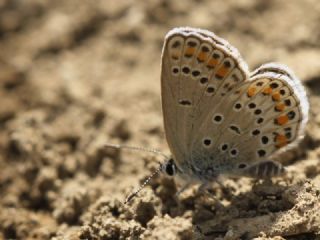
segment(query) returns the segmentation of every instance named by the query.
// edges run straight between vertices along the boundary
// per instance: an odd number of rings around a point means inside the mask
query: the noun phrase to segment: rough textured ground
[[[94,1],[84,0],[52,1],[30,0],[21,1],[0,0],[0,227],[0,239],[16,238],[21,239],[190,239],[192,235],[196,239],[318,239],[320,232],[320,127],[320,4],[318,0],[299,1],[249,0],[212,1],[208,0],[179,1],[159,0],[144,1],[126,0]],[[122,205],[124,198],[144,180],[157,165],[158,158],[143,153],[121,152],[103,148],[103,144],[107,142],[158,148],[164,152],[168,151],[164,137],[160,101],[159,63],[163,38],[166,32],[173,27],[186,25],[208,29],[225,38],[238,48],[252,69],[267,61],[279,61],[292,67],[306,86],[311,104],[310,119],[305,139],[298,148],[278,158],[288,167],[289,172],[287,176],[268,182],[245,179],[226,179],[223,187],[213,184],[212,189],[213,199],[198,192],[196,187],[190,188],[178,198],[174,195],[177,187],[173,180],[160,176],[154,178],[149,186],[129,205]]]

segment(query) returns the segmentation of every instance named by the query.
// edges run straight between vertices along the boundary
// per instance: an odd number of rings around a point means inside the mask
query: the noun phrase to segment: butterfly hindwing
[[[198,131],[200,135],[196,138],[193,149],[197,149],[201,148],[201,139],[212,137],[212,146],[193,151],[208,154],[214,154],[214,163],[223,166],[221,171],[228,171],[239,175],[244,170],[245,166],[257,165],[258,162],[263,162],[274,154],[291,146],[302,136],[308,116],[308,110],[309,106],[306,97],[305,92],[299,80],[285,67],[278,64],[265,64],[252,74],[251,78],[238,86],[223,99],[223,104],[210,113],[212,117],[212,121],[208,120],[202,128],[207,130]],[[215,121],[215,116],[219,116],[220,121]],[[271,164],[264,164],[268,166]]]
[[[301,83],[287,67],[277,64],[265,64],[252,74],[251,79],[252,84],[248,87],[247,96],[251,94],[248,108],[253,107],[252,112],[256,115],[255,120],[255,124],[245,126],[245,131],[241,143],[238,143],[239,148],[243,149],[248,148],[252,152],[256,154],[252,156],[253,161],[257,161],[268,158],[275,153],[285,150],[296,144],[303,134],[308,117],[309,106],[305,92]],[[253,87],[260,82],[264,83],[263,88],[255,93]]]

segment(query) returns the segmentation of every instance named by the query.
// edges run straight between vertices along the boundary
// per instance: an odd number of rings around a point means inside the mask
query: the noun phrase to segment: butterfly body
[[[305,92],[300,82],[288,68],[282,65],[273,63],[266,64],[250,73],[246,64],[236,49],[223,39],[208,31],[194,28],[177,28],[170,31],[166,36],[162,55],[162,70],[161,74],[162,104],[166,137],[178,170],[183,175],[205,182],[214,180],[222,174],[241,175],[256,177],[267,177],[279,174],[284,171],[281,165],[271,161],[273,155],[291,147],[302,137],[308,116],[308,103]]]

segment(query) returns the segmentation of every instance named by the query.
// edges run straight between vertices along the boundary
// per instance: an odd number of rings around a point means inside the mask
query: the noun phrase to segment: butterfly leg
[[[199,190],[198,188],[199,192],[207,193],[208,191],[209,183],[207,182],[203,183],[202,183],[199,188]]]
[[[285,173],[285,169],[280,163],[269,160],[266,160],[253,165],[248,167],[247,170],[246,168],[244,174],[250,177],[264,179],[279,176],[284,174]]]
[[[186,183],[177,191],[176,195],[177,197],[189,187],[192,183],[192,181],[190,181]]]
[[[208,197],[210,199],[214,200],[218,207],[219,206],[220,208],[224,208],[224,206],[219,199],[215,197],[213,193],[209,190],[210,184],[210,182],[204,182],[206,183],[202,183],[199,188],[198,191],[204,194],[204,196]],[[219,181],[219,185],[221,184]]]
[[[208,188],[209,188],[209,183],[207,182],[203,183],[202,183],[199,188],[198,191],[202,193],[206,196],[214,200],[218,201],[214,196],[212,193],[211,194]]]

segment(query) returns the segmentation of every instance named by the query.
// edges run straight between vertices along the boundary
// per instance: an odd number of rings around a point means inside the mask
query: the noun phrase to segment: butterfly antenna
[[[132,200],[149,182],[155,175],[162,171],[162,166],[160,163],[160,166],[147,178],[139,188],[128,196],[124,202],[124,204],[126,204]]]
[[[105,147],[107,147],[119,149],[126,149],[130,150],[147,152],[162,156],[165,160],[171,159],[168,156],[163,153],[159,151],[154,149],[150,149],[141,147],[131,146],[115,144],[105,144]],[[126,204],[132,200],[149,182],[155,175],[162,171],[163,167],[163,164],[160,163],[158,168],[147,178],[139,188],[128,196],[124,202],[124,204]]]
[[[169,157],[160,151],[155,149],[151,149],[142,147],[131,146],[125,145],[115,144],[111,144],[107,143],[109,144],[105,144],[105,147],[120,149],[127,149],[136,151],[140,151],[147,152],[162,156],[162,157],[166,159],[166,160],[170,158]]]

